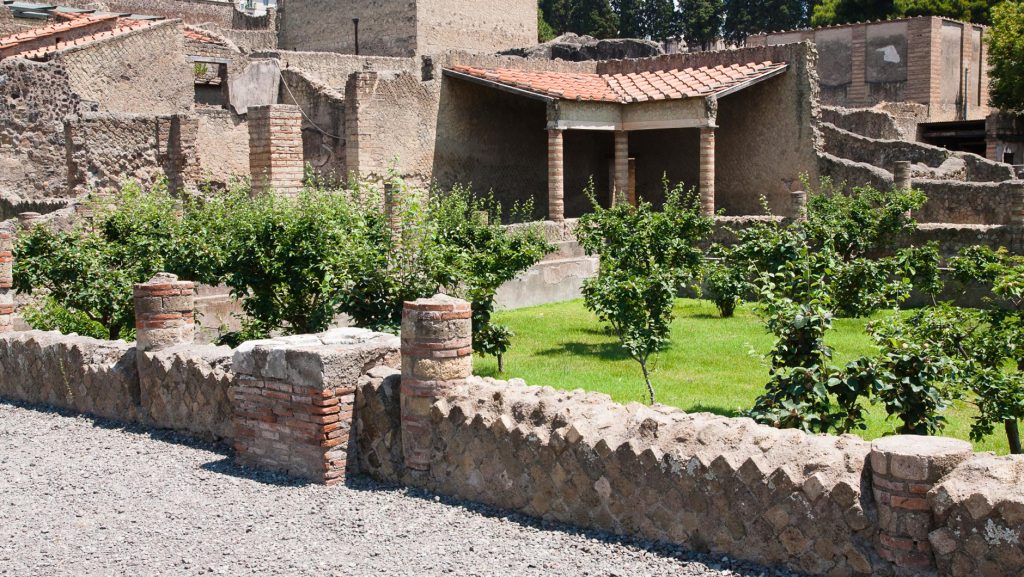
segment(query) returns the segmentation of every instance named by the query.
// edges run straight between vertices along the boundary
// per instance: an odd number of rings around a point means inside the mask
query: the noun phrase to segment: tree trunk
[[[500,373],[504,373],[503,355],[498,353],[497,357],[498,371]]]
[[[640,362],[645,381],[646,386],[649,394],[650,403],[651,405],[655,404],[656,400],[655,391],[651,383],[648,370],[646,366],[646,361],[642,361]]]
[[[1004,421],[1004,426],[1009,444],[1011,454],[1024,454],[1024,450],[1022,450],[1022,446],[1020,434],[1018,426],[1018,421],[1014,419]]]

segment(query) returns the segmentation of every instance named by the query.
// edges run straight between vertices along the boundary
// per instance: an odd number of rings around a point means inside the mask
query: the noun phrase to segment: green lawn
[[[676,305],[670,348],[657,356],[651,378],[660,402],[693,412],[706,411],[730,416],[750,407],[761,392],[769,374],[765,359],[773,340],[749,305],[739,308],[734,319],[720,319],[713,303],[681,298]],[[624,356],[615,337],[606,332],[580,300],[496,313],[496,320],[511,327],[515,334],[512,347],[505,359],[505,374],[498,375],[495,358],[475,358],[475,374],[505,378],[519,377],[534,385],[546,385],[564,389],[580,388],[607,393],[618,402],[647,401],[639,364]],[[837,319],[827,341],[836,352],[834,361],[838,364],[873,352],[874,348],[864,330],[865,319]],[[946,412],[948,423],[943,435],[967,439],[974,409],[970,405],[958,404]],[[895,433],[898,420],[887,420],[883,409],[872,406],[865,438],[869,439]],[[1000,426],[994,435],[975,445],[976,450],[990,450],[1005,455],[1009,450]]]

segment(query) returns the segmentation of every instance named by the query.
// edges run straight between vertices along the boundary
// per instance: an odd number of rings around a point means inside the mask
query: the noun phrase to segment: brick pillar
[[[433,445],[433,427],[430,416],[432,404],[450,388],[461,385],[472,373],[472,332],[470,303],[441,294],[404,303],[401,334],[402,379],[401,384],[401,420],[403,453],[406,467],[412,470],[423,471],[429,470]]]
[[[894,177],[894,189],[904,191],[912,188],[912,178],[911,163],[908,161],[896,161],[894,164],[894,169],[893,173]]]
[[[14,299],[13,282],[13,235],[7,231],[0,231],[0,333],[13,332]]]
[[[805,222],[807,218],[807,193],[804,191],[793,191],[790,193],[791,207],[791,217],[796,222]]]
[[[612,205],[629,201],[629,155],[628,132],[623,130],[618,130],[614,132],[614,156]]]
[[[178,345],[191,344],[194,339],[194,283],[186,281],[179,281],[177,276],[166,273],[159,273],[147,282],[135,285],[133,291],[136,321],[137,345],[138,352],[159,350]]]
[[[700,131],[699,176],[699,187],[702,214],[706,216],[713,216],[715,212],[715,129],[710,127],[702,127]]]
[[[926,498],[927,494],[940,479],[973,454],[971,445],[964,441],[940,437],[903,435],[883,438],[872,442],[871,461],[873,494],[878,507],[879,532],[878,553],[902,569],[923,570],[936,565],[927,536],[935,528],[933,514]]]
[[[851,82],[847,89],[847,101],[844,106],[857,107],[869,105],[869,88],[866,82],[866,67],[865,63],[866,51],[866,24],[855,24],[850,31],[852,36],[850,53],[851,59]]]
[[[401,198],[396,192],[394,183],[390,181],[385,181],[383,191],[383,200],[385,213],[393,239],[399,239],[402,234]]]
[[[563,148],[563,131],[559,129],[548,129],[548,199],[549,211],[548,218],[553,221],[564,221],[564,171]]]
[[[283,195],[296,195],[302,190],[303,168],[303,150],[301,130],[302,117],[299,107],[291,105],[266,105],[248,108],[248,122],[250,149],[250,169],[252,184],[252,190],[254,194],[270,191]]]

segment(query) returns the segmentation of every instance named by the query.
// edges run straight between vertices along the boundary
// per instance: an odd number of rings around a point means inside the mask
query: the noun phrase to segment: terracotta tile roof
[[[198,30],[188,26],[184,27],[184,35],[186,39],[194,40],[202,43],[223,46],[223,42],[208,35]]]
[[[142,21],[123,19],[112,17],[117,20],[115,27],[111,30],[107,30],[65,41],[60,41],[50,45],[13,54],[15,56],[32,60],[45,60],[51,55],[73,47],[88,44],[100,40],[116,36],[153,25],[154,21]]]
[[[502,68],[479,68],[467,66],[451,66],[451,71],[549,97],[566,100],[619,103],[658,101],[709,96],[720,93],[748,81],[754,81],[784,69],[786,63],[764,62],[723,66],[664,70],[612,75],[545,71],[530,71]]]
[[[81,15],[62,22],[25,30],[16,34],[0,38],[0,51],[16,47],[19,44],[26,43],[44,38],[72,32],[78,29],[97,24],[97,23],[116,20],[114,16],[104,17],[93,15]]]

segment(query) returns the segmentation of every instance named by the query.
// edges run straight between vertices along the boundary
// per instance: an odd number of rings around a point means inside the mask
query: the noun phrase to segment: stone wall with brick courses
[[[80,113],[83,108],[80,97],[72,90],[65,67],[59,62],[37,62],[14,58],[0,60],[0,76],[6,79],[0,86],[0,197],[13,207],[23,203],[45,199],[66,198],[66,179],[67,167],[62,119],[65,115]]]
[[[1009,577],[1022,574],[1024,567],[1024,456],[997,457],[990,455],[977,455],[946,476],[928,495],[928,501],[934,514],[935,529],[929,533],[928,540],[942,576],[969,577],[988,575]]]
[[[148,425],[174,430],[211,440],[229,440],[233,439],[232,401],[229,393],[234,382],[234,375],[231,369],[232,350],[226,347],[206,346],[178,346],[157,351],[138,353],[137,360],[140,388],[140,419]]]
[[[13,284],[13,234],[6,230],[0,230],[0,334],[11,332],[14,328],[14,316],[15,308]]]
[[[183,27],[179,20],[164,22],[63,51],[55,58],[66,66],[72,89],[84,100],[98,103],[99,111],[149,114],[172,114],[190,111],[193,107],[194,91],[193,68],[185,57]]]
[[[122,341],[104,341],[56,332],[29,331],[0,334],[0,397],[15,400],[46,405],[123,421],[136,421],[139,390],[135,348],[133,344]]]
[[[283,69],[281,78],[282,82],[281,103],[297,105],[302,109],[302,137],[304,162],[310,164],[317,173],[329,182],[336,180],[345,181],[348,176],[346,153],[346,104],[344,94],[316,81],[298,69]]]
[[[831,124],[841,129],[869,138],[895,140],[913,140],[916,135],[907,135],[902,131],[895,118],[891,113],[881,110],[864,108],[852,109],[839,107],[821,106],[820,110],[821,116],[820,120]]]
[[[231,391],[234,409],[235,458],[241,464],[279,471],[314,482],[332,484],[344,481],[353,443],[349,442],[357,382],[370,371],[382,365],[398,366],[399,338],[360,329],[337,329],[320,335],[304,335],[244,343],[233,354],[233,369],[236,375]]]
[[[245,117],[236,114],[231,110],[202,108],[195,111],[198,120],[195,153],[198,164],[197,175],[199,179],[225,185],[235,179],[249,176],[249,136],[248,127]]]
[[[249,162],[253,193],[272,191],[284,195],[296,195],[302,190],[304,170],[303,149],[301,127],[302,118],[300,109],[293,105],[275,105],[250,107],[247,116],[249,136]]]
[[[1019,205],[1020,199],[1024,194],[1024,180],[1011,180],[995,183],[964,182],[914,179],[914,188],[923,191],[928,199],[923,208],[914,215],[920,222],[937,223],[1007,225],[1013,224],[1013,208]]]
[[[416,52],[417,19],[416,0],[351,0],[340,10],[337,0],[286,0],[278,2],[279,45],[282,49],[355,54],[355,31],[352,18],[359,17],[359,54],[377,56],[413,56]]]
[[[234,7],[232,2],[220,0],[61,0],[60,5],[85,8],[96,8],[99,4],[103,9],[111,11],[161,16],[171,19],[180,19],[190,24],[211,23],[226,27],[231,27]]]
[[[196,147],[200,124],[198,116],[190,114],[153,116],[138,114],[100,113],[86,113],[79,116],[70,116],[65,119],[63,129],[64,141],[68,149],[66,153],[69,192],[78,197],[93,189],[117,189],[125,179],[134,179],[146,187],[165,177],[173,191],[194,186],[201,174]]]

